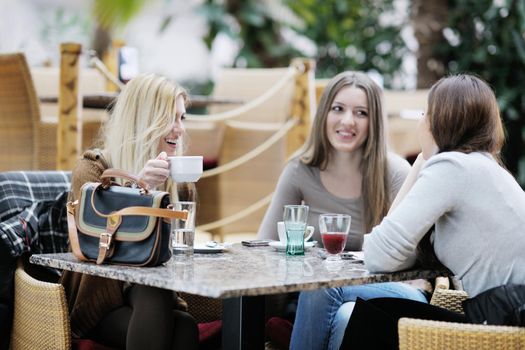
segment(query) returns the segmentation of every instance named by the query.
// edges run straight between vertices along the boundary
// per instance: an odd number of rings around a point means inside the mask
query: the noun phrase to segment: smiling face
[[[366,93],[361,89],[354,86],[348,86],[341,89],[336,95],[332,103],[327,116],[326,125],[327,138],[334,151],[348,153],[361,150],[368,136],[369,120],[369,113]]]
[[[181,144],[182,140],[182,136],[185,130],[183,123],[183,121],[185,118],[186,110],[183,96],[179,95],[176,100],[176,114],[173,120],[168,133],[161,138],[159,145],[159,153],[163,151],[167,153],[168,156],[175,156],[178,148],[182,146]]]

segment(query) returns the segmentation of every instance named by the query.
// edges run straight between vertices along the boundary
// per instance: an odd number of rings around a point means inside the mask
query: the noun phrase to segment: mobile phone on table
[[[241,241],[242,245],[250,247],[269,246],[269,244],[271,241],[272,240],[261,239],[258,239],[254,240],[247,240]]]
[[[340,255],[341,259],[346,260],[350,260],[353,262],[359,263],[363,263],[363,260],[358,257],[355,255],[349,252],[342,252]]]

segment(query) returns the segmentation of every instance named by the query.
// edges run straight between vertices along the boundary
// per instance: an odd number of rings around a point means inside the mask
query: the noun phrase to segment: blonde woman
[[[109,167],[122,169],[136,174],[151,188],[169,191],[173,198],[177,196],[176,185],[171,183],[169,176],[169,156],[182,154],[182,143],[185,129],[183,124],[187,95],[184,89],[163,77],[152,75],[142,75],[130,81],[120,94],[102,134],[102,149],[86,150],[73,172],[70,199],[75,200],[79,197],[80,187],[86,182],[99,180],[103,171]],[[68,299],[72,332],[75,337],[87,337],[113,347],[131,349],[198,349],[198,331],[194,319],[185,312],[185,302],[168,290],[136,285],[125,285],[119,281],[65,271],[62,280]]]
[[[301,155],[287,164],[279,180],[274,197],[259,229],[258,237],[277,239],[276,223],[282,219],[283,205],[304,202],[311,207],[307,224],[316,227],[315,240],[322,242],[318,227],[318,216],[323,213],[343,213],[352,215],[352,222],[346,246],[346,250],[361,250],[364,233],[369,232],[387,213],[391,203],[409,172],[410,166],[403,158],[387,152],[385,114],[383,108],[383,94],[381,88],[362,72],[343,72],[331,79],[324,91],[319,104],[309,138]],[[339,348],[351,310],[341,303],[332,303],[331,290],[300,293],[299,306],[293,330],[291,347],[295,349],[323,349],[329,347]],[[424,293],[404,283],[382,283],[370,288],[364,286],[344,288],[351,301],[358,297],[396,296],[425,301]]]

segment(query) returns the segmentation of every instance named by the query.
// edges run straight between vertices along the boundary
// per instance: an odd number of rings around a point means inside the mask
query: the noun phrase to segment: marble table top
[[[197,254],[182,261],[172,259],[166,264],[156,267],[131,267],[112,265],[98,265],[88,262],[80,262],[70,253],[48,254],[36,254],[31,256],[30,262],[41,265],[152,286],[215,298],[224,298],[263,295],[324,288],[392,281],[410,280],[420,278],[433,278],[440,275],[447,275],[446,271],[412,270],[393,273],[369,273],[362,263],[356,263],[344,259],[341,264],[328,264],[319,256],[321,248],[312,248],[303,256],[286,256],[284,252],[278,252],[270,247],[246,247],[236,243],[223,253],[213,254]]]

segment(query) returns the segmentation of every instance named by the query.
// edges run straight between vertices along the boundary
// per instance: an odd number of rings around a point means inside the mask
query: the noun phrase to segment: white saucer
[[[273,247],[276,251],[286,251],[286,244],[279,241],[271,241],[269,244],[269,246]],[[307,241],[309,242],[305,242],[304,247],[305,245],[305,250],[307,250],[313,247],[317,244],[317,241]]]
[[[226,250],[228,249],[222,245],[218,245],[214,247],[210,247],[205,245],[206,244],[195,244],[194,247],[194,253],[206,254],[215,253],[220,253]]]

